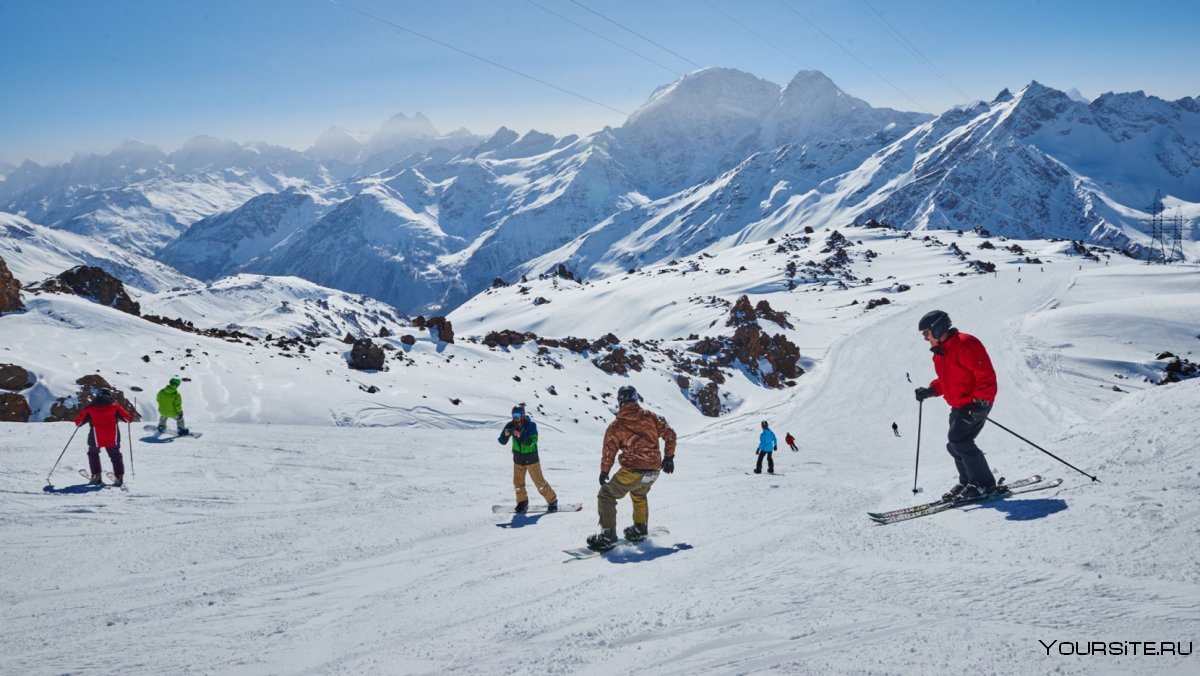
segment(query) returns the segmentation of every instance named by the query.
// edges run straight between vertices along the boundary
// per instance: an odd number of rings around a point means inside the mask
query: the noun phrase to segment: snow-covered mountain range
[[[1182,255],[1193,260],[1200,252],[1200,103],[1194,98],[1166,101],[1140,93],[1105,94],[1089,102],[1034,82],[1017,92],[955,108],[937,116],[875,108],[845,93],[818,71],[802,71],[783,87],[737,70],[710,67],[658,89],[623,125],[580,138],[500,130],[486,140],[462,130],[443,136],[423,114],[394,116],[369,136],[331,128],[305,153],[259,144],[237,144],[201,136],[170,155],[131,141],[107,156],[81,156],[56,168],[24,163],[0,183],[0,208],[51,228],[90,235],[160,260],[207,281],[240,272],[301,277],[320,285],[373,296],[409,313],[447,313],[498,279],[510,282],[564,265],[587,279],[800,230],[879,221],[907,230],[984,228],[994,234],[1028,238],[1066,238],[1147,253],[1149,205],[1160,190],[1167,213],[1185,223]]]

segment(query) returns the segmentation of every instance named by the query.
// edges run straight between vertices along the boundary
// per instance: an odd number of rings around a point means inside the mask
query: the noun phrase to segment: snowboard
[[[166,441],[181,438],[199,438],[204,435],[199,432],[190,431],[189,434],[181,436],[177,434],[171,434],[169,432],[158,433],[158,429],[156,425],[145,425],[143,429],[156,434],[152,437],[143,438],[143,441],[152,441],[152,439],[157,439],[161,441]]]
[[[619,539],[616,546],[612,549],[602,552],[592,550],[585,546],[576,548],[564,549],[563,552],[569,555],[568,561],[587,559],[592,558],[620,550],[623,547],[637,547],[655,537],[660,537],[669,535],[669,531],[663,527],[654,527],[649,530],[648,537],[638,542],[632,542],[623,537]]]
[[[574,512],[581,511],[583,506],[582,503],[560,503],[557,512]],[[508,505],[493,505],[491,510],[495,513],[511,513],[515,514],[514,506]],[[540,514],[547,513],[547,505],[532,505],[523,513],[528,514]]]

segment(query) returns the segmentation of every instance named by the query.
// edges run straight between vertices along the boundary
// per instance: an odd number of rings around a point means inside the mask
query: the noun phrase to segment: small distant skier
[[[901,436],[898,430],[898,426],[896,422],[893,422],[891,426],[893,432],[896,437],[900,437]]]
[[[790,432],[785,435],[785,441],[793,452],[798,452],[798,448],[795,443],[795,439]]]
[[[528,508],[528,497],[526,489],[526,478],[527,474],[540,494],[547,502],[547,512],[556,512],[558,508],[557,495],[543,476],[538,453],[538,430],[536,424],[526,413],[525,405],[521,403],[513,407],[511,412],[512,420],[506,424],[498,439],[499,444],[504,444],[511,438],[513,459],[513,483],[516,499],[515,513],[525,513]]]
[[[178,389],[182,382],[179,378],[173,377],[169,380],[169,384],[158,392],[156,398],[160,416],[157,428],[159,434],[165,433],[167,420],[173,418],[177,424],[177,436],[187,436],[189,432],[184,419],[182,399]]]
[[[600,532],[587,538],[587,546],[594,551],[606,551],[616,546],[617,501],[629,494],[633,505],[633,524],[623,530],[625,538],[633,543],[647,538],[649,512],[647,496],[661,472],[673,474],[676,445],[676,433],[664,418],[639,406],[640,396],[632,386],[623,386],[617,391],[618,410],[614,419],[605,432],[599,478],[601,488],[597,494]],[[620,468],[610,481],[609,474],[615,461],[620,463]],[[664,444],[660,455],[659,440]]]
[[[76,428],[87,422],[91,427],[88,436],[88,458],[90,474],[89,484],[102,485],[101,473],[102,467],[99,454],[102,447],[106,450],[113,468],[114,486],[123,486],[124,465],[120,447],[120,433],[117,418],[132,422],[131,416],[120,404],[116,403],[113,393],[108,388],[101,388],[96,391],[93,403],[84,409],[75,420]]]
[[[761,427],[762,429],[757,450],[757,462],[754,474],[762,474],[762,467],[764,456],[767,460],[768,464],[768,474],[774,474],[774,468],[773,453],[777,448],[777,441],[774,432],[770,430],[767,421],[761,421]]]
[[[958,474],[958,483],[942,496],[943,500],[968,499],[983,497],[997,490],[996,481],[981,450],[974,441],[983,428],[997,392],[996,376],[985,348],[977,338],[953,328],[949,316],[944,311],[934,310],[924,315],[919,322],[919,330],[930,345],[937,377],[926,387],[917,387],[914,394],[919,402],[931,397],[942,396],[950,406],[947,450],[954,459]]]

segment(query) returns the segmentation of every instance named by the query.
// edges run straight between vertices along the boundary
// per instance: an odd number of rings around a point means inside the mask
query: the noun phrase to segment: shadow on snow
[[[52,484],[48,484],[43,488],[43,492],[57,494],[85,494],[102,490],[107,486],[103,485],[83,483],[59,488],[54,487]]]
[[[993,509],[1005,513],[1009,521],[1026,521],[1043,518],[1068,508],[1067,502],[1061,499],[1053,498],[1050,499],[995,500],[980,504],[974,509]]]
[[[622,564],[649,561],[680,552],[693,549],[692,545],[685,543],[678,543],[671,546],[648,546],[644,545],[638,546],[634,545],[620,546],[603,554],[603,558],[612,563]]]
[[[693,547],[687,543],[679,543],[668,546],[655,546],[642,543],[631,545],[620,545],[615,549],[608,550],[600,556],[611,563],[637,563],[643,561],[653,561],[658,558],[675,554],[680,551],[687,551]]]
[[[512,529],[535,525],[539,520],[548,515],[545,513],[539,513],[535,514],[513,514],[510,522],[496,524],[498,528]]]

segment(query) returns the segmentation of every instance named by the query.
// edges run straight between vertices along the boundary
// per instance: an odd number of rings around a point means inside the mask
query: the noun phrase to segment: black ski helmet
[[[944,337],[951,327],[951,320],[946,312],[939,310],[934,310],[925,314],[920,320],[918,325],[919,331],[923,332],[929,330],[934,338],[939,339]]]
[[[526,412],[525,406],[523,403],[517,405],[512,408],[512,414],[518,414],[522,417],[524,417]]]
[[[620,387],[617,393],[617,400],[619,405],[629,402],[637,402],[641,400],[640,396],[634,387],[629,385]]]
[[[93,403],[96,405],[105,406],[114,403],[114,396],[111,390],[107,388],[96,388]]]
[[[764,421],[761,422],[761,426],[763,429],[767,429],[768,427],[768,422],[764,420]]]

